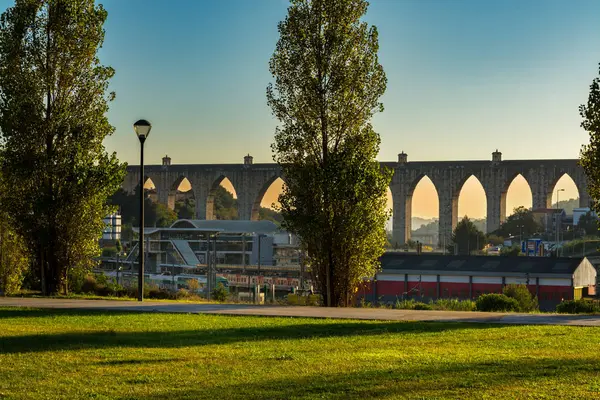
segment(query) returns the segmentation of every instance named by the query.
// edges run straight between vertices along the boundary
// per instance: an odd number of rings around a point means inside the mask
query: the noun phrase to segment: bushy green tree
[[[211,294],[212,299],[219,302],[224,302],[226,301],[228,296],[228,292],[224,285],[223,284],[219,282]]]
[[[476,307],[477,311],[488,312],[504,312],[519,311],[519,304],[517,300],[513,298],[507,296],[503,294],[491,293],[489,294],[484,294],[478,297],[476,301]]]
[[[531,312],[539,309],[537,297],[531,294],[526,285],[520,284],[507,284],[503,289],[503,294],[508,297],[515,299],[519,305],[518,311],[523,312]]]
[[[123,226],[128,225],[139,226],[139,184],[131,195],[120,188],[109,200],[108,203],[117,207],[121,212]],[[170,209],[163,204],[155,202],[150,198],[148,190],[144,190],[145,201],[144,208],[144,223],[146,227],[165,227],[169,226],[176,221],[178,217],[175,211]]]
[[[532,211],[522,206],[514,208],[513,212],[495,233],[500,236],[504,237],[517,236],[522,236],[523,239],[533,236],[543,230],[539,223],[534,217]]]
[[[386,77],[378,58],[378,30],[363,21],[369,3],[363,0],[292,0],[286,18],[278,26],[280,37],[268,67],[276,82],[267,88],[268,103],[279,122],[273,146],[274,159],[281,167],[286,178],[286,185],[279,199],[285,227],[298,235],[326,306],[347,306],[365,276],[373,276],[379,266],[378,261],[386,241],[385,224],[389,216],[386,210],[386,192],[392,173],[382,169],[376,161],[381,139],[369,122],[374,113],[384,110],[379,100],[386,88]]]
[[[521,247],[517,245],[517,246],[506,247],[502,247],[500,253],[501,256],[517,256],[521,255]]]
[[[195,206],[196,204],[194,199],[187,198],[181,201],[177,201],[175,204],[175,210],[174,210],[177,215],[178,219],[195,219]]]
[[[583,146],[580,155],[580,164],[584,170],[587,177],[587,182],[588,192],[592,200],[592,207],[596,212],[600,212],[600,75],[591,82],[590,91],[587,104],[581,105],[579,111],[582,118],[581,127],[589,134],[590,140],[589,144]]]
[[[6,221],[6,215],[0,219],[0,292],[5,295],[14,294],[20,290],[27,270],[29,266],[29,259],[27,249],[23,240],[12,228]]]
[[[577,226],[578,230],[585,235],[598,235],[598,218],[589,212],[580,217]]]
[[[120,185],[125,175],[125,166],[117,161],[116,154],[108,155],[102,141],[115,130],[107,120],[108,103],[115,97],[106,90],[115,70],[100,64],[97,53],[103,42],[106,11],[93,0],[16,0],[14,6],[7,9],[0,18],[0,165],[2,185],[11,189],[3,194],[1,208],[8,213],[15,230],[24,240],[31,255],[45,293],[66,292],[68,271],[73,268],[91,267],[94,256],[99,255],[98,240],[104,227],[102,219],[114,210],[105,201]]]
[[[491,234],[487,235],[487,243],[492,245],[495,246],[502,245],[504,242],[504,238],[500,236],[494,234]]]
[[[477,229],[477,228],[466,215],[457,225],[452,234],[451,242],[448,246],[447,250],[452,254],[456,249],[459,255],[468,255],[482,249],[486,243],[486,238],[484,233]]]
[[[215,218],[221,220],[234,220],[238,219],[238,203],[234,196],[222,186],[218,186],[214,193],[214,202]]]

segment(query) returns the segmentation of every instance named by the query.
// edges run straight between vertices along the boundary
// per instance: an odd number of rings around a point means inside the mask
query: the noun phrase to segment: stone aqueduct
[[[393,200],[393,230],[394,242],[402,244],[410,239],[411,223],[412,196],[417,185],[424,176],[429,177],[437,190],[439,201],[439,237],[449,237],[458,220],[458,198],[465,181],[473,175],[477,178],[485,191],[487,203],[487,231],[491,232],[497,229],[506,217],[506,197],[509,185],[517,175],[522,175],[531,187],[533,208],[547,208],[551,206],[554,186],[565,173],[571,177],[578,189],[580,207],[587,207],[590,203],[585,174],[576,159],[552,160],[502,160],[500,152],[495,151],[490,161],[443,161],[409,162],[405,153],[399,154],[397,162],[381,162],[383,166],[393,169],[394,173],[390,187]],[[183,178],[187,178],[191,184],[196,203],[196,219],[214,219],[214,191],[225,178],[229,178],[235,189],[238,200],[238,214],[240,219],[257,220],[262,199],[269,186],[282,174],[277,164],[253,164],[252,156],[247,155],[243,164],[201,164],[171,165],[171,158],[163,157],[163,165],[145,165],[145,176],[155,184],[158,201],[173,208],[177,189]],[[128,166],[126,178],[122,186],[131,193],[139,183],[139,166]]]

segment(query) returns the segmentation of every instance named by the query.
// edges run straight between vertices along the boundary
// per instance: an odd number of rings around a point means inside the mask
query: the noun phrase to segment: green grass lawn
[[[600,329],[582,327],[518,326],[448,323],[409,323],[365,321],[169,314],[49,310],[0,308],[0,398],[69,399],[346,399],[354,398],[467,399],[493,398],[498,399],[544,398],[555,399],[600,398]]]

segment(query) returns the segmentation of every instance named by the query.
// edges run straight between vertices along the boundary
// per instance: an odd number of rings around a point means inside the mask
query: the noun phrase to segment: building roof
[[[174,228],[195,229],[205,231],[214,231],[222,233],[254,233],[269,234],[278,232],[279,228],[272,221],[262,220],[258,221],[236,220],[191,220],[183,219],[174,222],[170,228]]]
[[[382,268],[384,273],[399,271],[416,272],[420,271],[433,272],[447,272],[460,273],[464,272],[507,273],[554,274],[572,275],[583,262],[585,258],[564,258],[504,256],[465,256],[443,255],[410,255],[394,252],[386,252],[380,259]]]

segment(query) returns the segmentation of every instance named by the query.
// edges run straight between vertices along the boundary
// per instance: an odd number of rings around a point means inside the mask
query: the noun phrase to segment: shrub
[[[88,276],[88,272],[81,268],[71,268],[68,272],[68,283],[69,291],[73,293],[83,293],[82,287],[85,281]]]
[[[312,294],[314,295],[309,295],[307,298],[306,304],[310,306],[319,306],[321,303],[321,299],[320,295]]]
[[[596,313],[600,312],[600,306],[596,303],[582,299],[578,300],[570,300],[564,301],[557,305],[556,310],[559,313],[577,314],[586,313]]]
[[[186,281],[186,282],[188,290],[192,292],[198,292],[198,291],[200,287],[199,283],[197,279],[190,279]]]
[[[415,302],[415,303],[413,307],[414,310],[432,310],[433,308],[434,307],[430,304],[425,303],[421,302]]]
[[[398,309],[417,310],[432,310],[433,308],[432,303],[429,304],[421,302],[418,302],[413,299],[408,299],[410,300],[397,300],[394,306],[394,308]]]
[[[116,256],[117,252],[117,249],[114,247],[104,247],[101,252],[101,256],[104,257],[112,257]]]
[[[295,294],[291,294],[291,293],[287,295],[287,301],[289,305],[298,305],[299,300],[298,299],[299,296]]]
[[[396,309],[412,309],[414,308],[414,304],[416,303],[414,299],[405,300],[405,299],[399,300],[401,299],[397,299],[394,305],[395,310]]]
[[[219,302],[223,302],[227,300],[228,295],[228,291],[222,283],[218,283],[215,289],[213,290],[212,295],[212,299],[213,299]]]
[[[432,303],[433,309],[437,310],[452,311],[474,311],[476,308],[476,303],[471,300],[447,299],[439,299]]]
[[[518,301],[519,307],[518,311],[523,312],[529,312],[538,310],[538,302],[537,297],[533,296],[527,288],[526,285],[509,284],[503,288],[503,294]]]
[[[509,297],[503,294],[491,293],[493,294],[485,294],[479,297],[476,302],[476,308],[478,311],[491,312],[496,312],[519,311],[519,304],[517,300]]]
[[[153,299],[173,299],[177,296],[176,295],[166,290],[156,287],[151,287],[153,288],[149,288],[148,293],[146,297]]]
[[[83,280],[83,281],[80,285],[80,293],[96,293],[97,285],[96,277],[93,275],[87,275]]]

